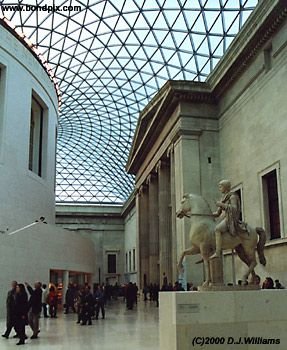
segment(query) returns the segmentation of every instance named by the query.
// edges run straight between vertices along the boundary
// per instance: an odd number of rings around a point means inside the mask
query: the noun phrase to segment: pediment
[[[214,103],[214,101],[208,84],[204,83],[181,81],[168,81],[159,91],[140,114],[128,160],[126,170],[130,173],[135,173],[136,171],[133,163],[137,160],[137,164],[140,157],[143,157],[143,153],[148,152],[148,146],[151,142],[152,139],[156,139],[156,136],[164,126],[170,116],[181,101],[209,102]]]

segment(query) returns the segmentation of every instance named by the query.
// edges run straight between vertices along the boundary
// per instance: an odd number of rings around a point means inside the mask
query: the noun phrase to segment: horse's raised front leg
[[[199,253],[199,248],[193,245],[188,249],[183,251],[178,262],[177,267],[179,273],[182,273],[184,269],[183,264],[183,259],[184,259],[186,255],[194,255]]]

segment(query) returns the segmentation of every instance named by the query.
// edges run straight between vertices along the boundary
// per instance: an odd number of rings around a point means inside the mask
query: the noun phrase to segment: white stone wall
[[[7,227],[11,229],[27,224],[41,216],[45,217],[50,224],[54,222],[54,212],[55,153],[56,127],[57,123],[58,103],[54,87],[43,68],[33,55],[10,33],[0,26],[0,35],[1,95],[0,124],[1,128],[0,137],[0,195],[2,199],[0,203],[0,229]],[[30,124],[32,93],[36,94],[48,110],[44,114],[44,132],[43,139],[43,174],[41,178],[28,169]]]
[[[121,215],[122,208],[118,206],[79,205],[75,204],[71,205],[65,205],[61,204],[56,207],[56,225],[66,229],[90,240],[92,246],[94,251],[94,272],[92,279],[92,283],[106,283],[107,277],[112,285],[116,282],[122,283],[124,280],[124,221]],[[108,274],[107,257],[109,253],[117,255],[117,274]]]
[[[41,65],[31,52],[10,33],[0,26],[0,66],[1,72],[0,87],[0,230],[6,233],[0,233],[0,263],[1,267],[0,282],[0,317],[5,317],[5,302],[6,294],[12,280],[22,282],[26,281],[33,283],[38,280],[45,282],[49,282],[50,269],[78,271],[88,273],[94,273],[94,253],[89,240],[55,226],[55,197],[54,193],[55,169],[56,130],[58,109],[58,102],[54,87],[47,74]],[[33,93],[45,107],[44,118],[43,165],[43,175],[40,177],[28,169],[30,124],[32,95]],[[49,224],[38,224],[30,228],[10,236],[7,234],[33,222],[43,215]]]
[[[50,273],[50,269],[75,271],[93,274],[94,270],[94,253],[91,241],[69,231],[59,228],[54,225],[37,224],[26,230],[10,236],[6,234],[0,236],[1,243],[0,248],[0,263],[1,269],[0,282],[1,286],[0,293],[0,313],[1,317],[5,317],[5,301],[7,290],[10,289],[10,282],[17,279],[18,283],[27,281],[32,284],[36,281],[41,281],[44,283],[49,283]]]
[[[286,117],[287,103],[286,97],[287,77],[287,48],[282,46],[287,43],[286,31],[287,25],[272,39],[272,66],[270,70],[264,70],[263,50],[242,77],[238,83],[233,86],[222,100],[220,124],[220,148],[222,171],[224,177],[232,179],[233,185],[243,183],[243,191],[245,207],[245,219],[253,225],[262,226],[264,222],[260,211],[260,180],[258,174],[276,163],[280,164],[279,174],[281,187],[283,222],[286,222],[286,209],[287,187],[286,176],[287,172],[286,135],[287,121]],[[281,234],[285,236],[284,225]],[[243,87],[241,81],[246,82]]]
[[[264,268],[259,265],[256,270],[263,279],[267,276],[281,279],[283,284],[287,284],[286,274],[281,272],[287,267],[284,256],[287,252],[284,244],[286,240],[287,200],[287,141],[286,137],[287,121],[286,115],[287,107],[286,93],[287,83],[287,39],[286,34],[287,24],[269,41],[269,47],[272,47],[271,54],[271,68],[265,64],[264,55],[267,53],[262,50],[236,83],[231,87],[221,100],[220,106],[221,110],[219,135],[222,177],[231,179],[234,186],[241,184],[243,189],[244,218],[250,225],[265,227],[264,223],[261,181],[261,173],[276,166],[279,176],[278,191],[279,195],[281,222],[281,239],[272,241],[266,251],[268,265]],[[244,268],[241,264],[237,264],[237,279],[240,275]],[[229,258],[226,263],[231,263]]]

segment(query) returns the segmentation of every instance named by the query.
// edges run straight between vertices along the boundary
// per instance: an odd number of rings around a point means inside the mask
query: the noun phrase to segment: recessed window
[[[129,251],[129,271],[131,271],[132,270],[131,265],[131,251]]]
[[[241,205],[240,210],[240,214],[239,218],[241,222],[243,220],[242,209],[242,193],[241,188],[238,189],[233,192],[236,193],[240,200],[240,207]]]
[[[275,169],[262,176],[263,201],[264,207],[265,225],[267,230],[270,234],[270,239],[276,239],[281,237],[281,231],[279,205],[278,189],[277,174],[277,170]]]
[[[136,264],[135,253],[135,249],[133,249],[133,271],[137,270],[136,269]]]
[[[116,267],[117,261],[117,259],[116,254],[108,254],[108,273],[116,273],[117,271]]]
[[[29,170],[30,170],[40,176],[42,176],[42,170],[43,138],[43,116],[44,112],[43,108],[37,100],[33,96],[32,101],[31,110],[30,123],[30,127],[29,150]]]

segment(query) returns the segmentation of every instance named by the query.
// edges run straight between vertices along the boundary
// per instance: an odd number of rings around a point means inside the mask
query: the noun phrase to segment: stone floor
[[[1,337],[0,342],[0,349],[2,350],[18,348],[44,350],[144,350],[159,350],[159,337],[158,308],[149,302],[139,302],[137,306],[132,310],[126,310],[125,305],[122,301],[115,301],[106,308],[106,319],[93,320],[93,325],[89,326],[83,326],[76,324],[76,314],[70,314],[67,315],[60,313],[58,319],[40,319],[40,325],[41,331],[38,339],[32,340],[29,338],[24,346],[16,347],[17,339],[13,339],[14,329],[11,333],[11,338],[7,339]],[[0,324],[2,335],[5,330],[5,320],[1,319]],[[30,337],[32,332],[28,326],[25,333]]]

